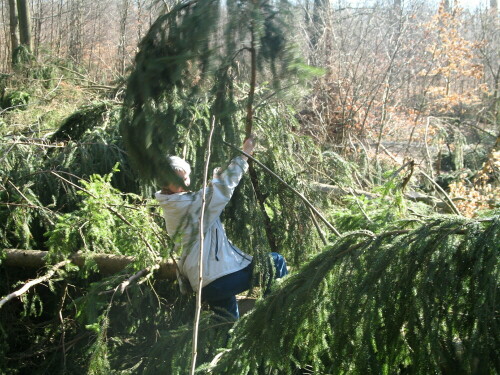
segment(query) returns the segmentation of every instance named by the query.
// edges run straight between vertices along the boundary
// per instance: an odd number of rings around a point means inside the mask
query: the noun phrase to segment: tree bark
[[[32,50],[32,44],[31,25],[31,21],[29,7],[27,0],[17,0],[18,17],[19,21],[19,26],[20,44],[25,46],[30,53]]]
[[[81,0],[74,0],[70,6],[69,41],[69,45],[68,49],[69,57],[77,64],[81,63],[83,52],[83,9],[83,5]]]
[[[33,17],[35,21],[35,29],[34,27],[35,34],[33,38],[33,42],[34,42],[33,48],[35,56],[38,56],[39,50],[41,44],[42,34],[42,28],[44,17],[44,11],[43,13],[44,8],[42,2],[42,0],[37,0],[37,9],[34,17]]]
[[[118,56],[117,67],[118,72],[121,76],[125,74],[126,62],[126,45],[127,41],[126,36],[128,20],[129,6],[130,5],[128,0],[123,0],[122,5],[120,23],[120,27],[118,48],[117,53]]]
[[[14,54],[19,45],[19,23],[16,2],[16,0],[8,0],[9,8],[10,29],[11,47],[11,58],[12,64],[14,61]]]
[[[46,259],[47,251],[33,250],[4,249],[2,254],[6,256],[1,260],[1,265],[9,267],[21,267],[38,269],[46,265]],[[80,267],[84,265],[87,259],[91,259],[96,263],[100,273],[107,275],[113,274],[118,272],[134,261],[134,257],[109,254],[101,254],[85,255],[81,254],[72,258],[72,263]],[[160,267],[156,274],[157,279],[165,279],[174,280],[176,276],[176,270],[174,262],[171,260],[160,262]]]

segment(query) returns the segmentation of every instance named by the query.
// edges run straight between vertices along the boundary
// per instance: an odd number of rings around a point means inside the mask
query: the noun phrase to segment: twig
[[[11,300],[20,296],[27,292],[30,288],[51,278],[57,270],[63,267],[67,264],[71,262],[70,258],[60,262],[55,265],[43,276],[39,278],[32,280],[28,282],[22,287],[16,291],[11,293],[5,297],[0,301],[0,308],[6,303]]]
[[[353,197],[358,207],[362,213],[364,217],[369,221],[367,222],[373,223],[372,219],[369,217],[363,208],[358,199],[354,190],[354,189],[351,188],[351,194]]]
[[[13,106],[0,110],[0,115],[9,110],[12,109],[25,106],[25,104],[20,104]]]
[[[431,178],[434,179],[433,169],[432,164],[430,153],[428,145],[428,130],[430,123],[430,117],[428,117],[426,123],[425,133],[424,140],[425,147],[427,160],[429,166],[429,170],[431,174]]]
[[[206,205],[206,191],[208,176],[208,170],[211,153],[212,138],[215,125],[215,117],[212,117],[212,122],[208,140],[207,155],[205,164],[203,185],[202,194],[202,204],[200,216],[200,229],[199,227],[200,237],[199,264],[198,285],[196,297],[196,307],[193,330],[192,351],[192,357],[190,375],[195,375],[197,353],[199,325],[201,312],[201,301],[203,277],[203,262],[204,240],[204,217]]]
[[[315,216],[313,211],[308,207],[313,223],[316,228],[319,235],[324,245],[328,245],[326,244],[328,243],[323,232],[320,227],[318,222]]]
[[[61,76],[59,79],[57,84],[56,87],[46,94],[44,98],[46,100],[50,94],[51,94],[56,91],[59,87],[60,86],[62,79],[63,81],[64,76]]]
[[[67,372],[66,371],[66,353],[65,332],[65,326],[62,311],[64,305],[65,299],[67,292],[67,285],[66,283],[59,311],[59,316],[61,323],[61,329],[62,331],[61,336],[61,340],[63,359],[63,373]]]
[[[138,279],[142,277],[142,276],[160,268],[160,264],[155,264],[155,265],[148,267],[137,272],[133,275],[125,280],[117,286],[114,288],[100,293],[98,294],[103,295],[113,293],[113,294],[119,291],[121,295],[122,294],[123,294],[127,287]]]
[[[16,145],[30,145],[37,146],[45,148],[62,148],[66,147],[65,145],[55,144],[48,144],[36,143],[32,141],[26,141],[24,142],[16,141],[12,143],[12,147],[11,148],[15,146]],[[6,155],[4,155],[4,156],[0,161],[1,162]],[[7,142],[9,143],[1,143],[3,144],[7,144],[12,142]],[[6,152],[8,153],[11,149],[10,149]]]
[[[280,177],[272,171],[262,163],[250,155],[241,150],[233,145],[223,140],[223,143],[232,148],[238,151],[260,166],[262,168],[268,173],[274,177],[292,191],[321,219],[335,235],[340,236],[340,232],[330,223],[328,221],[303,195],[294,188],[288,184]]]
[[[396,157],[392,155],[382,143],[381,142],[380,147],[394,162],[399,163],[399,162],[396,158]]]
[[[160,266],[159,264],[156,264],[150,267],[147,267],[131,276],[126,280],[116,287],[120,292],[120,294],[124,294],[123,293],[128,286],[135,281],[145,275],[152,272],[152,271],[156,270],[161,267]]]
[[[4,162],[3,161],[7,156],[12,149],[16,146],[17,142],[16,140],[11,146],[4,154],[2,158],[0,159],[0,163]]]
[[[390,180],[394,179],[403,169],[410,165],[413,165],[414,163],[414,161],[412,160],[410,160],[404,164],[394,172],[393,173],[389,179]]]
[[[437,189],[439,191],[444,195],[445,199],[445,203],[451,208],[454,213],[460,216],[463,216],[458,209],[446,192],[435,182],[433,178],[426,174],[424,171],[420,170],[420,173],[426,177]],[[413,171],[414,161],[412,160],[411,160],[405,164],[396,171],[393,175],[396,174],[409,164],[412,167],[411,172],[412,175]],[[408,181],[407,180],[403,187],[408,183]]]
[[[425,171],[420,170],[420,173],[426,177],[444,196],[445,198],[445,203],[451,208],[454,213],[460,216],[463,216],[458,209],[446,192],[442,189],[440,185],[435,182],[431,177],[424,172]]]
[[[38,206],[32,203],[20,190],[20,189],[9,180],[8,182],[21,196],[23,198],[27,201],[29,205],[34,206]],[[45,208],[46,207],[41,206],[42,209],[45,210],[49,211],[49,213],[53,214],[53,212],[52,211]],[[54,225],[54,223],[48,216],[47,219],[51,225]]]
[[[94,81],[93,81],[84,75],[78,72],[63,66],[58,66],[58,68],[65,70],[73,74],[75,74],[79,76],[81,80],[88,82],[95,85],[98,85],[98,83]],[[74,77],[73,78],[74,80]]]

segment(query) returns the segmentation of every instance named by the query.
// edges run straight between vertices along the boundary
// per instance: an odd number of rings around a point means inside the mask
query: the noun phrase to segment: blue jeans
[[[246,290],[250,289],[252,283],[253,263],[241,270],[224,276],[213,281],[202,289],[202,299],[210,305],[211,310],[222,316],[226,316],[233,319],[239,319],[239,314],[238,305],[236,299],[236,295]],[[285,258],[281,255],[271,251],[270,255],[275,271],[274,278],[280,278],[288,274]],[[268,285],[270,285],[270,280]]]

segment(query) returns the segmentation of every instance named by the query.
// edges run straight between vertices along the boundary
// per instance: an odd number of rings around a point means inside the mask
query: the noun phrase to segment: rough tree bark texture
[[[47,251],[33,250],[4,249],[1,254],[6,256],[1,261],[1,265],[7,267],[22,267],[38,269],[46,265],[45,259]],[[130,256],[123,256],[108,254],[96,254],[92,256],[92,260],[96,263],[100,273],[107,275],[117,273],[135,260]],[[161,262],[159,270],[154,274],[158,279],[175,279],[176,275],[175,265],[172,260]],[[78,266],[84,266],[86,259],[90,259],[90,255],[77,255],[72,259],[72,263]]]
[[[18,48],[19,44],[19,31],[18,16],[17,11],[16,0],[8,0],[9,8],[10,31],[11,45],[11,55],[12,63],[14,60],[14,51]]]
[[[19,26],[20,44],[25,46],[31,53],[32,47],[31,23],[28,0],[17,0],[18,17],[19,21]]]

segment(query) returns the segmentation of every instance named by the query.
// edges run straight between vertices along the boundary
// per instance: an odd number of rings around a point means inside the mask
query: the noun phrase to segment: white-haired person
[[[208,303],[211,309],[222,316],[226,311],[234,319],[239,319],[239,313],[236,296],[251,287],[253,266],[251,256],[243,252],[229,241],[220,219],[220,215],[232,196],[235,189],[248,168],[247,157],[243,155],[234,158],[224,172],[217,171],[205,191],[205,209],[203,226],[204,230],[202,290],[202,299]],[[182,292],[188,290],[184,284],[188,282],[193,290],[197,292],[199,280],[199,258],[200,246],[199,223],[202,204],[202,190],[192,192],[175,183],[170,183],[154,195],[162,208],[168,234],[174,241],[176,249],[181,251],[181,256],[178,262],[179,281]],[[169,156],[168,161],[186,187],[190,185],[191,168],[185,160],[175,156]],[[274,278],[280,278],[288,273],[285,260],[279,253],[270,253],[274,266]],[[255,145],[254,137],[248,137],[243,144],[242,150],[251,156]]]

